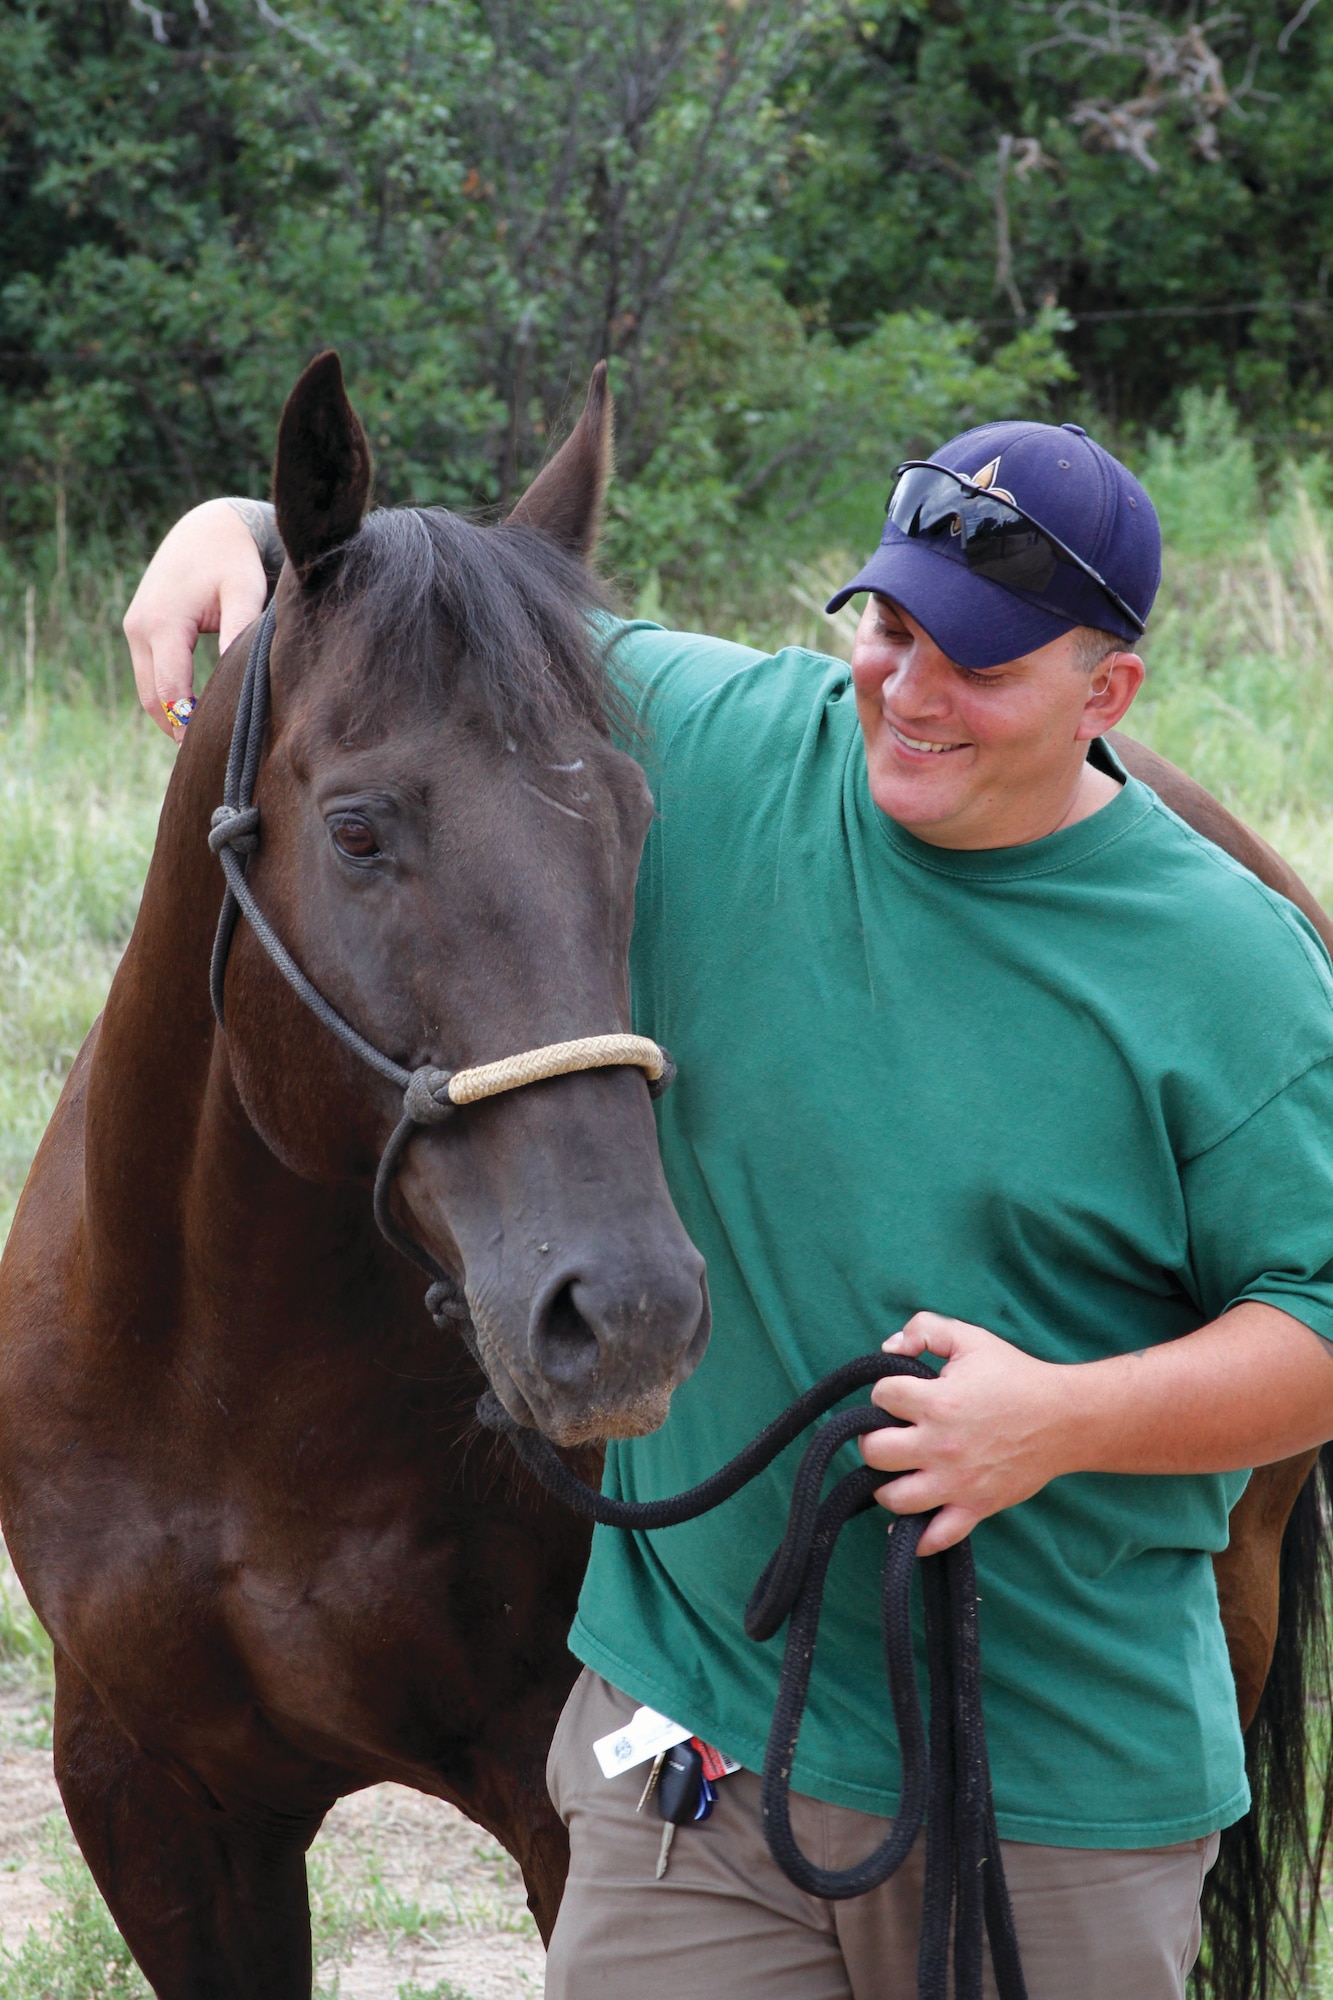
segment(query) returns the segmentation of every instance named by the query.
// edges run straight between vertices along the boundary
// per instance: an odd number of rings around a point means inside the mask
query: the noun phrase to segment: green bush
[[[1253,445],[1241,432],[1236,413],[1220,387],[1210,395],[1191,387],[1181,397],[1180,423],[1177,435],[1151,435],[1140,471],[1157,507],[1165,540],[1179,556],[1210,556],[1239,549],[1255,537],[1261,514],[1259,479]]]

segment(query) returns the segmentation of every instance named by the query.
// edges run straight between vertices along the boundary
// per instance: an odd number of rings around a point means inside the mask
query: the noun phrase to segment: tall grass
[[[0,1240],[6,1230],[31,1157],[66,1073],[103,999],[134,919],[172,751],[125,702],[110,714],[81,690],[73,697],[39,702],[34,720],[0,716]]]

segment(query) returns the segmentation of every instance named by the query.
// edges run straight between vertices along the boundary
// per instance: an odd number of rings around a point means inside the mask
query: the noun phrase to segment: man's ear
[[[330,349],[314,359],[304,371],[287,399],[280,422],[274,467],[273,490],[277,524],[286,552],[303,583],[316,580],[322,560],[357,534],[368,503],[372,479],[372,458],[366,434],[347,397],[338,354]]]
[[[512,510],[509,521],[538,528],[584,562],[590,560],[600,532],[604,500],[612,469],[613,439],[613,412],[605,362],[599,362],[593,370],[583,411],[573,431]]]
[[[1146,668],[1140,656],[1126,649],[1112,654],[1098,663],[1089,680],[1088,699],[1080,722],[1075,733],[1075,740],[1090,740],[1107,732],[1118,724],[1130,707],[1144,680]]]

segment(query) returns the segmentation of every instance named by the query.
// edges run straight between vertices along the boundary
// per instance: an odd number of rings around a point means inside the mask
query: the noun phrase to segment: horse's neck
[[[211,1013],[208,972],[223,885],[220,866],[206,844],[211,812],[221,799],[226,756],[243,663],[234,654],[220,669],[193,719],[166,797],[138,920],[109,995],[89,1070],[85,1119],[85,1223],[90,1279],[101,1319],[141,1329],[181,1323],[185,1293],[211,1288],[259,1307],[266,1292],[278,1292],[288,1314],[301,1303],[293,1272],[337,1270],[358,1248],[368,1217],[364,1198],[302,1181],[273,1156],[245,1117],[232,1081],[224,1038]]]

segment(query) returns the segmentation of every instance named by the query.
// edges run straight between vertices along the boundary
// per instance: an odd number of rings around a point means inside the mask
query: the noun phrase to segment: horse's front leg
[[[88,1865],[131,1951],[159,2000],[310,2000],[312,1975],[305,1853],[323,1814],[296,1821],[247,1822],[196,1801],[163,1767],[135,1746],[69,1659],[56,1652],[55,1771],[67,1814]]]

